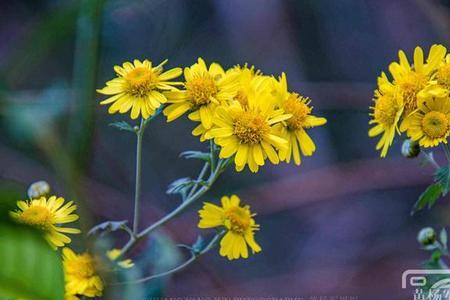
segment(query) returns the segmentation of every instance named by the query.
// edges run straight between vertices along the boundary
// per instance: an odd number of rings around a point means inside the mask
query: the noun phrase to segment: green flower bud
[[[434,244],[436,240],[436,233],[434,229],[430,227],[426,227],[426,228],[421,229],[419,233],[418,234],[417,239],[420,244],[424,246],[426,246]]]
[[[403,143],[402,145],[401,152],[404,157],[409,158],[414,158],[418,156],[420,152],[420,148],[419,144],[415,141],[409,140],[411,139],[406,139]]]
[[[29,187],[27,193],[29,198],[31,199],[40,198],[38,197],[44,196],[50,193],[50,185],[45,181],[37,181],[39,182],[32,183]]]

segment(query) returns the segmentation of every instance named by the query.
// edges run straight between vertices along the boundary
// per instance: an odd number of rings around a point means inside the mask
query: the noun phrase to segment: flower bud
[[[436,240],[436,233],[434,229],[430,227],[426,227],[426,228],[421,229],[419,233],[418,234],[417,239],[420,244],[424,246],[433,245]]]
[[[50,185],[45,181],[37,181],[39,182],[32,183],[29,187],[27,193],[29,198],[32,199],[38,198],[45,195],[49,194],[50,190]]]
[[[401,152],[404,157],[409,158],[414,158],[418,156],[420,152],[420,148],[419,144],[415,141],[409,140],[411,139],[406,139],[403,143],[402,145]]]

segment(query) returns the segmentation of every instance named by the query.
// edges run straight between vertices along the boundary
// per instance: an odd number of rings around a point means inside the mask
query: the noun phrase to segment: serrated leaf
[[[190,178],[189,177],[185,177],[176,180],[169,185],[167,190],[166,193],[169,194],[180,194],[185,195],[188,189],[193,186],[196,182]]]
[[[15,299],[19,298],[47,300],[64,299],[64,277],[61,259],[57,252],[51,249],[48,244],[42,237],[40,233],[15,225],[0,225],[0,260],[1,264],[0,273],[0,297],[9,297]]]
[[[434,205],[437,200],[441,195],[442,191],[442,188],[440,184],[436,183],[430,185],[419,197],[418,201],[415,204],[411,212],[411,215],[427,206],[430,208]]]
[[[442,195],[445,196],[448,192],[450,189],[450,169],[448,165],[443,167],[442,167],[437,170],[434,175],[434,178],[435,182],[440,184],[442,188]]]
[[[188,159],[197,159],[205,161],[210,162],[210,154],[209,152],[193,151],[185,151],[180,154],[180,158],[181,157]]]
[[[445,228],[443,228],[440,233],[440,240],[442,244],[445,247],[443,248],[447,248],[448,237],[447,232]]]
[[[110,123],[109,125],[116,128],[120,130],[130,131],[131,132],[135,132],[134,128],[131,125],[124,121],[117,121],[119,122]]]
[[[101,223],[93,227],[88,233],[88,235],[95,235],[97,234],[102,236],[103,235],[107,233],[119,230],[125,230],[128,226],[126,225],[128,221],[124,220],[125,221],[109,221]]]

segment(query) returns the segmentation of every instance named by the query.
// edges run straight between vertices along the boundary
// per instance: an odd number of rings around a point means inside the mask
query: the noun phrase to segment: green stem
[[[434,167],[437,169],[441,168],[440,167],[439,165],[435,160],[432,154],[433,153],[428,153],[424,151],[420,151],[423,153],[424,159]]]
[[[196,191],[199,185],[199,182],[203,180],[204,175],[205,175],[208,168],[209,164],[210,163],[206,162],[203,167],[198,177],[197,178],[195,185],[192,187],[187,197],[188,198],[192,196]]]
[[[137,234],[138,230],[140,215],[140,208],[141,186],[141,178],[142,156],[142,144],[144,129],[145,129],[144,124],[144,119],[141,119],[141,121],[139,129],[136,133],[137,137],[136,152],[136,164],[135,185],[135,189],[134,210],[133,233]]]

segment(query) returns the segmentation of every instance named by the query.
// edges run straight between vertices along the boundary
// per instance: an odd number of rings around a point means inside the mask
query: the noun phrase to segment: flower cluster
[[[447,138],[450,133],[450,55],[445,47],[441,45],[432,45],[425,60],[423,50],[419,47],[415,48],[412,65],[410,64],[404,52],[399,50],[399,62],[394,62],[389,65],[389,71],[392,76],[392,80],[383,72],[378,79],[378,86],[375,92],[370,124],[374,125],[369,131],[369,137],[381,136],[376,148],[381,151],[381,157],[385,157],[396,135],[404,132],[413,141],[418,142],[421,147],[435,147],[442,143],[447,143]]]
[[[264,75],[253,67],[238,66],[225,70],[217,63],[213,63],[208,66],[203,59],[199,58],[192,66],[184,68],[184,82],[169,81],[181,75],[181,68],[175,68],[163,73],[161,65],[152,69],[149,61],[134,61],[134,65],[128,62],[124,63],[122,67],[116,66],[115,70],[118,77],[108,82],[106,87],[97,91],[103,94],[114,95],[100,103],[110,104],[109,113],[127,113],[131,108],[131,118],[135,119],[140,115],[145,119],[153,115],[156,109],[167,102],[163,112],[169,123],[185,114],[197,125],[191,133],[202,141],[211,140],[220,147],[220,158],[233,158],[237,171],[241,171],[247,166],[253,172],[257,172],[267,159],[274,164],[284,161],[288,163],[292,160],[298,165],[302,162],[300,152],[305,156],[311,156],[317,148],[307,132],[309,128],[324,125],[327,119],[313,116],[309,99],[288,90],[286,75],[283,73],[278,79],[273,76]]]

